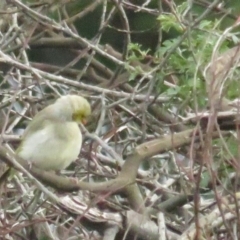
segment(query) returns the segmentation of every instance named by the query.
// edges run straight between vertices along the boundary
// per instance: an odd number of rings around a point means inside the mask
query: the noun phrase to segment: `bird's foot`
[[[33,163],[29,161],[27,162],[29,170],[31,170],[31,169],[33,165]]]
[[[75,177],[69,177],[70,181],[74,184],[78,184],[79,183],[79,179]]]

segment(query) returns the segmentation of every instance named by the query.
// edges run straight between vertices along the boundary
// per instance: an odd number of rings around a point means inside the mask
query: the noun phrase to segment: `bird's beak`
[[[87,124],[87,120],[85,119],[86,118],[82,119],[82,124],[85,125]]]

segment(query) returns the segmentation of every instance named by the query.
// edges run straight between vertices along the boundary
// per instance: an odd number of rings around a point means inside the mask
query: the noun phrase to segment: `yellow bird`
[[[86,119],[91,113],[91,108],[89,102],[83,97],[75,95],[67,95],[61,97],[54,103],[46,107],[37,114],[28,125],[22,137],[21,143],[16,152],[18,156],[39,168],[45,170],[62,170],[69,166],[78,156],[82,146],[82,135],[78,125],[78,123],[82,122],[84,123]]]

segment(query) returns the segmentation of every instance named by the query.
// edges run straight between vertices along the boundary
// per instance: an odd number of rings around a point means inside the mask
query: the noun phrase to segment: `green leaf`
[[[159,20],[159,21],[161,25],[161,29],[164,31],[169,32],[169,30],[173,28],[174,29],[178,31],[178,32],[182,32],[183,31],[183,27],[182,26],[173,14],[169,13],[170,14],[163,14],[158,17],[157,20]]]

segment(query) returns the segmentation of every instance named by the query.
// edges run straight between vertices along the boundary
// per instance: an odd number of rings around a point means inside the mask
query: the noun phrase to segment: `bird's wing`
[[[38,113],[30,122],[24,132],[22,136],[22,138],[23,142],[25,138],[30,136],[32,134],[42,130],[45,127],[50,123],[54,122],[52,121],[58,121],[55,119],[51,116],[51,109],[47,107]]]

